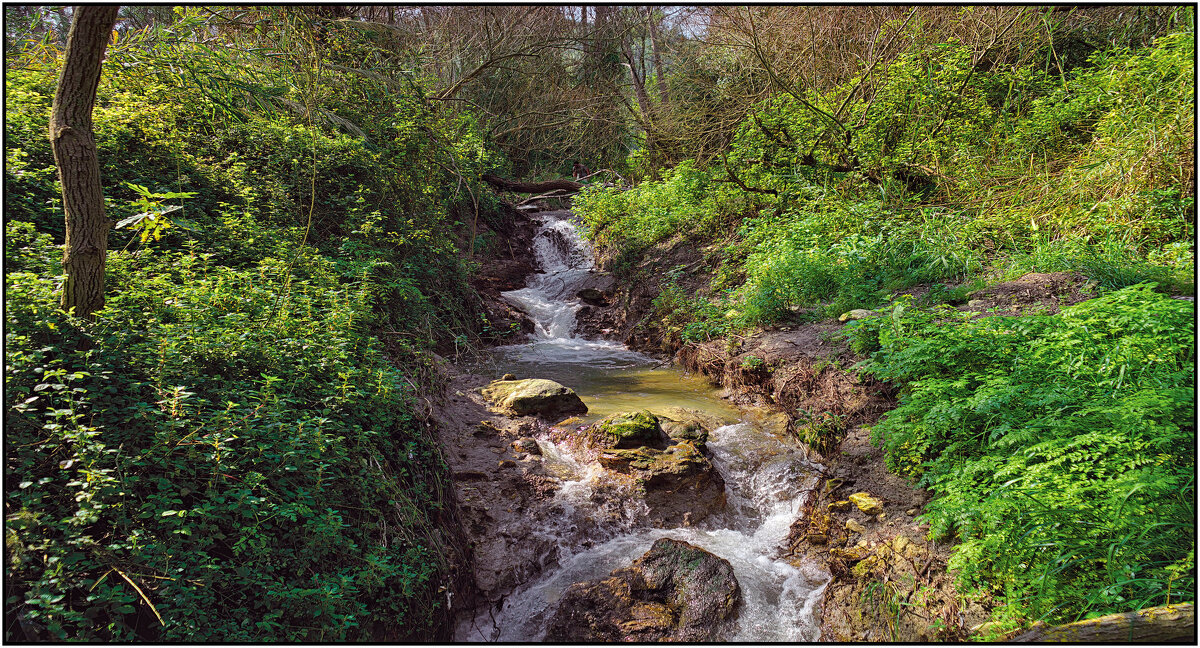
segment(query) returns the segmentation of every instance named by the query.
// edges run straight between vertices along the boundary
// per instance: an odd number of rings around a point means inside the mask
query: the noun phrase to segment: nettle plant
[[[196,197],[197,192],[151,192],[147,187],[127,182],[124,185],[137,193],[138,197],[129,203],[132,208],[140,211],[117,222],[114,228],[118,229],[129,227],[139,232],[141,242],[145,242],[151,237],[156,241],[160,240],[164,232],[172,226],[178,226],[188,229],[195,226],[191,222],[176,218],[168,220],[165,215],[182,210],[183,205],[165,205],[166,200]]]

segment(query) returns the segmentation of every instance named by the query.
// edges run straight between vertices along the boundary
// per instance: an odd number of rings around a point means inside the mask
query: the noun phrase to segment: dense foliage
[[[813,160],[819,116],[803,107],[810,101],[836,107],[849,86],[801,102],[789,97],[769,100],[741,127],[725,162],[702,170],[683,162],[658,181],[645,181],[630,191],[596,189],[576,201],[596,242],[618,259],[634,257],[651,245],[678,235],[704,240],[734,238],[720,258],[729,268],[718,276],[745,275],[720,312],[735,309],[734,327],[777,322],[799,308],[821,305],[824,314],[877,306],[896,290],[922,283],[961,283],[987,270],[1004,277],[1031,271],[1079,270],[1110,289],[1149,280],[1187,288],[1194,270],[1192,177],[1177,165],[1194,143],[1194,35],[1187,31],[1163,37],[1145,51],[1098,52],[1063,85],[1056,76],[1029,66],[974,73],[967,53],[951,42],[935,52],[919,51],[901,57],[890,68],[874,97],[847,104],[858,125],[849,133],[858,157],[858,172],[837,171],[836,160]],[[717,281],[717,296],[729,282]]]
[[[445,637],[449,619],[452,564],[463,560],[446,530],[448,473],[424,416],[421,392],[433,389],[432,349],[449,351],[486,333],[464,256],[481,194],[475,178],[490,158],[470,117],[425,102],[418,86],[404,91],[353,74],[324,71],[317,79],[268,50],[184,38],[205,25],[190,9],[166,32],[138,31],[110,48],[94,118],[110,216],[119,226],[111,233],[107,305],[88,323],[56,309],[64,220],[45,126],[60,58],[51,42],[6,71],[5,331],[7,638],[28,640],[323,641]],[[281,17],[274,35],[293,57],[311,35]],[[368,46],[352,31],[324,35],[329,58]]]
[[[5,147],[6,639],[54,641],[330,641],[446,638],[460,548],[446,532],[454,513],[445,493],[449,478],[427,421],[428,393],[438,388],[434,352],[448,355],[504,333],[493,330],[469,281],[477,252],[495,244],[496,198],[478,182],[482,172],[561,176],[577,161],[633,174],[634,187],[589,187],[574,202],[604,260],[634,282],[645,259],[678,244],[700,251],[713,276],[706,290],[685,289],[687,267],[667,268],[648,319],[675,345],[867,308],[886,314],[849,327],[851,345],[871,358],[862,368],[903,388],[902,405],[875,429],[894,469],[940,494],[926,512],[935,533],[958,541],[954,562],[966,586],[998,595],[999,630],[1194,598],[1194,306],[1166,295],[1194,292],[1195,9],[1183,7],[1037,9],[1032,7],[433,7],[124,7],[107,55],[94,119],[111,230],[106,307],[87,321],[57,309],[65,222],[46,125],[70,15],[66,7],[6,6]],[[971,318],[937,304],[965,302],[971,289],[1033,271],[1082,273],[1099,297],[1049,316]],[[929,287],[917,303],[898,295],[915,286]]]
[[[937,493],[924,514],[935,536],[960,539],[951,565],[968,585],[991,588],[1007,606],[997,616],[1009,622],[1040,620],[1061,622],[1192,599],[1195,592],[1195,309],[1192,303],[1160,295],[1151,284],[1128,287],[1067,308],[1057,315],[979,318],[945,307],[931,310],[911,309],[911,300],[898,302],[889,315],[851,324],[849,335],[863,349],[877,348],[865,364],[866,371],[906,387],[900,405],[872,430],[886,448],[889,467]]]

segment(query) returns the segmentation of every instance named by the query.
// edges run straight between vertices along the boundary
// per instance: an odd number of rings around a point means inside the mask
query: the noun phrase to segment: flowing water
[[[790,525],[799,514],[803,497],[816,483],[816,467],[801,448],[754,425],[746,415],[722,400],[708,383],[613,342],[587,340],[574,336],[575,315],[582,305],[575,295],[593,270],[590,247],[581,239],[570,212],[535,213],[542,225],[533,245],[543,272],[533,276],[526,288],[501,295],[530,315],[537,325],[529,343],[496,349],[491,370],[554,380],[573,388],[590,408],[585,421],[597,420],[612,413],[677,406],[699,409],[721,417],[730,423],[711,431],[708,443],[714,465],[726,480],[727,509],[687,528],[653,528],[644,524],[645,510],[636,499],[615,497],[605,488],[604,471],[545,439],[539,439],[545,468],[563,481],[554,497],[565,513],[559,523],[536,531],[558,543],[558,564],[507,597],[499,609],[488,610],[459,624],[456,641],[539,642],[562,594],[572,583],[601,578],[641,557],[657,539],[668,537],[688,542],[730,561],[744,597],[735,626],[724,640],[743,642],[810,642],[820,638],[812,613],[829,577],[813,565],[791,563],[778,557]],[[590,536],[582,539],[573,520],[580,511],[611,522],[590,528]]]

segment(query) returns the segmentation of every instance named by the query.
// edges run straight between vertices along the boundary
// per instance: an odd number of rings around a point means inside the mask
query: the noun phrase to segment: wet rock
[[[838,319],[842,322],[853,320],[860,320],[876,315],[874,311],[863,309],[854,309],[840,315]]]
[[[883,513],[882,502],[880,499],[876,498],[865,492],[859,492],[849,496],[849,500],[861,511],[867,515],[879,515]]]
[[[605,450],[597,459],[603,468],[636,477],[642,486],[651,518],[658,524],[680,524],[687,515],[692,523],[724,508],[726,498],[723,478],[704,454],[691,441],[683,441],[662,450],[647,447]]]
[[[576,296],[583,302],[592,306],[606,306],[608,302],[605,293],[594,288],[584,288],[576,292]]]
[[[639,412],[614,414],[593,426],[590,432],[597,445],[607,448],[631,449],[644,446],[660,448],[664,447],[667,438],[656,416],[644,410]]]
[[[686,542],[665,538],[656,541],[649,551],[628,567],[616,570],[606,579],[574,584],[564,592],[561,603],[548,624],[546,641],[580,643],[674,641],[722,641],[741,598],[740,589],[729,562]]]
[[[574,391],[556,382],[543,379],[525,379],[523,380],[501,380],[492,382],[482,390],[482,394],[499,410],[505,413],[521,416],[531,415],[552,417],[586,413],[587,407]]]
[[[676,407],[670,407],[652,411],[658,417],[660,425],[669,438],[676,441],[692,441],[701,451],[705,449],[709,432],[727,423],[719,417],[692,408]]]
[[[524,437],[512,442],[511,446],[515,452],[523,452],[532,455],[540,455],[541,451],[540,447],[535,439],[527,437]]]

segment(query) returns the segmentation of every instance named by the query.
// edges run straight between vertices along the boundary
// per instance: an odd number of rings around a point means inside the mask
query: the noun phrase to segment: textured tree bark
[[[584,185],[578,182],[563,179],[540,182],[522,182],[503,178],[490,174],[483,174],[482,179],[492,185],[503,190],[527,194],[542,193],[555,190],[561,190],[573,192],[578,192]]]
[[[1129,613],[1115,614],[1058,626],[1037,627],[1011,640],[1019,642],[1118,643],[1157,643],[1194,642],[1196,635],[1193,603],[1184,603],[1145,609]]]
[[[85,5],[77,7],[69,34],[64,66],[55,93],[49,125],[49,135],[61,182],[66,229],[63,264],[66,275],[62,303],[64,309],[73,310],[77,316],[88,318],[104,304],[104,273],[108,234],[111,224],[105,212],[92,118],[103,56],[117,16],[118,6]]]

